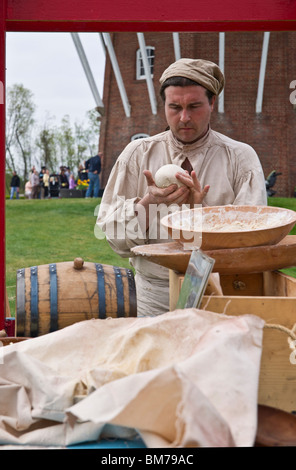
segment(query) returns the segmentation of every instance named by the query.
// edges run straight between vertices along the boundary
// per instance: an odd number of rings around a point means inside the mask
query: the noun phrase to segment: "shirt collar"
[[[211,130],[210,125],[207,132],[201,139],[200,139],[193,143],[189,144],[184,144],[177,139],[174,135],[170,129],[169,132],[169,137],[170,141],[174,147],[183,153],[186,153],[196,149],[205,145],[208,141],[210,136]]]

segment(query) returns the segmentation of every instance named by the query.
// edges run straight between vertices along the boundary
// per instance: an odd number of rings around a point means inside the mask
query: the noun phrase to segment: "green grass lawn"
[[[128,258],[122,258],[111,249],[105,239],[97,239],[94,234],[94,229],[99,199],[76,199],[26,200],[6,200],[6,283],[11,312],[13,316],[15,312],[16,288],[16,273],[18,269],[38,265],[68,261],[73,261],[76,257],[80,257],[87,261],[123,267],[130,267]]]
[[[285,198],[273,197],[268,199],[268,204],[269,206],[273,206],[280,207],[296,211],[296,198]],[[292,234],[296,234],[296,228],[295,226],[292,232],[294,233]]]
[[[25,200],[6,200],[6,284],[12,316],[15,312],[16,288],[16,273],[18,269],[38,265],[75,260],[76,257],[80,257],[87,261],[119,266],[124,267],[130,267],[128,259],[122,258],[113,252],[104,238],[99,240],[94,236],[94,229],[99,199],[78,199]],[[269,205],[288,208],[296,211],[296,199],[290,198],[269,198]],[[282,270],[296,278],[296,267]],[[296,226],[291,233],[296,234]]]

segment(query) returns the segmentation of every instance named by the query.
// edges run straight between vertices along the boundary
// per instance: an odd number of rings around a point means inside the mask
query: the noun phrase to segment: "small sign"
[[[192,252],[182,285],[176,307],[177,309],[194,308],[199,308],[205,290],[207,286],[208,280],[214,266],[215,260],[198,249]]]

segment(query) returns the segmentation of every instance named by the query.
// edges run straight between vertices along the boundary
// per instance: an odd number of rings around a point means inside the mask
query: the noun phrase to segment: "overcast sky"
[[[8,87],[16,83],[21,84],[32,91],[36,108],[36,118],[43,123],[47,115],[55,118],[55,122],[58,126],[62,118],[68,114],[72,123],[83,120],[87,111],[94,108],[96,104],[70,33],[6,33],[6,86]],[[105,58],[98,33],[81,33],[79,35],[99,92],[102,99]]]

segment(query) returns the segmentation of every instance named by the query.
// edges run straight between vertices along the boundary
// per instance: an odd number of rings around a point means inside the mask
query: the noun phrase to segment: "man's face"
[[[214,96],[211,104],[206,94],[206,88],[196,85],[183,87],[177,86],[170,86],[165,89],[165,113],[167,122],[176,138],[181,142],[185,144],[193,143],[202,137],[207,132],[215,100],[215,96]]]

